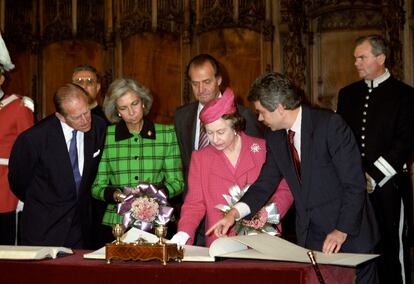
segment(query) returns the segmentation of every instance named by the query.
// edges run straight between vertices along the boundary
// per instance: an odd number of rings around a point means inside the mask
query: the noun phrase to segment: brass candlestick
[[[124,234],[125,230],[125,229],[124,225],[120,224],[115,224],[112,229],[112,233],[116,239],[115,242],[116,245],[119,245],[123,243],[121,240],[121,236]]]
[[[158,238],[159,236],[159,241],[157,242],[161,245],[165,244],[164,239],[166,237],[167,233],[167,226],[165,225],[161,225],[161,224],[155,227],[155,233]]]

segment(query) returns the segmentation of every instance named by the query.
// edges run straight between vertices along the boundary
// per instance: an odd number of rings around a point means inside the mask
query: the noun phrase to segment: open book
[[[5,246],[1,245],[0,248],[0,259],[21,260],[37,260],[47,258],[56,258],[60,253],[67,254],[73,254],[73,251],[71,249],[62,247],[52,247],[30,246]]]
[[[238,258],[287,261],[310,263],[307,253],[308,249],[296,245],[279,237],[271,236],[267,234],[260,234],[256,235],[249,235],[220,238],[214,241],[209,248],[184,245],[184,256],[183,261],[215,261],[215,257],[232,258]],[[321,252],[314,252],[315,258],[318,263],[354,267],[379,255],[373,254],[337,253],[328,255]],[[140,237],[145,239],[150,242],[155,242],[159,239],[155,235],[133,228],[123,236],[123,242],[133,242]],[[105,246],[97,251],[84,255],[84,258],[105,259]]]

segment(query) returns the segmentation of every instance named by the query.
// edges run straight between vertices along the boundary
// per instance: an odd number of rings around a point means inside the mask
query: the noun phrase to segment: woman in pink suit
[[[200,113],[200,119],[204,126],[209,140],[209,145],[197,151],[193,151],[190,165],[188,183],[188,192],[181,210],[181,215],[178,225],[178,232],[171,240],[180,244],[193,244],[195,231],[201,221],[205,216],[205,228],[210,227],[223,217],[223,212],[215,207],[220,204],[228,204],[222,195],[229,195],[229,188],[236,185],[241,189],[255,181],[259,174],[266,157],[266,146],[264,140],[246,135],[242,130],[244,123],[243,119],[237,112],[234,102],[234,95],[231,89],[227,89],[221,97],[217,98],[206,105]],[[285,180],[282,180],[271,200],[276,206],[281,219],[293,203],[293,197]],[[212,234],[206,237],[206,245],[209,246],[217,238]],[[234,229],[229,235],[235,235]]]

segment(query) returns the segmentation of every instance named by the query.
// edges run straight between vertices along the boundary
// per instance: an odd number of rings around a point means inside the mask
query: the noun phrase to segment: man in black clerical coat
[[[381,235],[381,239],[376,252],[382,254],[378,260],[380,283],[411,283],[411,272],[408,228],[412,214],[412,188],[408,172],[409,160],[412,154],[414,145],[414,89],[393,77],[385,66],[388,50],[385,40],[381,36],[371,35],[357,39],[354,53],[355,65],[361,80],[344,87],[339,92],[337,112],[342,115],[351,128],[356,137],[361,153],[370,199],[375,211]]]

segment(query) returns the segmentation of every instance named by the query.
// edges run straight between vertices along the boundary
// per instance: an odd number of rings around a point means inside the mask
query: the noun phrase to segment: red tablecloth
[[[103,260],[91,260],[83,259],[83,254],[89,251],[76,250],[74,255],[65,256],[54,259],[35,261],[18,261],[0,260],[0,283],[54,283],[63,284],[68,283],[72,284],[83,283],[91,284],[96,283],[120,283],[124,284],[135,283],[162,283],[166,284],[183,283],[205,284],[235,283],[239,284],[244,283],[254,284],[275,283],[319,283],[311,265],[299,263],[252,260],[230,259],[219,260],[211,263],[191,262],[169,262],[165,267],[158,261],[143,262],[123,261],[114,261],[109,265]],[[355,270],[351,268],[325,265],[320,265],[320,269],[326,283],[354,283],[354,276]]]

